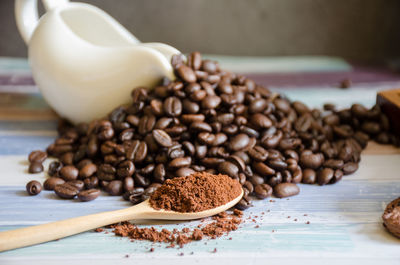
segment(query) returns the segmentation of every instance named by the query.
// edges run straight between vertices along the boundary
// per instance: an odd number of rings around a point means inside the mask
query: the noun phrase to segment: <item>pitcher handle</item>
[[[18,29],[25,43],[28,44],[33,33],[38,23],[38,11],[37,0],[15,0],[15,16]],[[69,0],[42,0],[43,3],[47,11],[55,7],[69,2]]]

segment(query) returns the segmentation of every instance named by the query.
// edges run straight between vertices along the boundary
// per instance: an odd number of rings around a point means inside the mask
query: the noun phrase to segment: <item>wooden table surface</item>
[[[206,264],[282,264],[322,264],[400,264],[400,241],[386,232],[382,225],[381,215],[387,203],[400,195],[400,150],[390,146],[382,146],[371,142],[363,153],[359,171],[336,184],[323,186],[300,184],[301,192],[298,196],[282,199],[254,200],[254,207],[245,211],[245,220],[240,229],[218,239],[190,243],[182,248],[165,248],[166,245],[115,237],[110,233],[96,233],[91,231],[48,243],[0,253],[0,264],[83,264],[158,264],[162,263],[187,264],[201,263]],[[56,117],[41,97],[31,78],[29,69],[25,59],[0,58],[0,231],[49,222],[82,215],[124,208],[130,205],[119,197],[103,196],[92,202],[80,203],[74,200],[60,200],[52,192],[44,191],[37,196],[28,196],[25,191],[26,182],[33,179],[44,181],[45,173],[33,175],[27,174],[27,156],[33,149],[43,149],[56,138]],[[290,99],[302,101],[313,107],[320,107],[325,102],[331,102],[345,108],[355,101],[372,107],[375,101],[376,91],[389,88],[400,87],[400,76],[383,68],[367,68],[350,64],[341,59],[321,57],[258,58],[217,57],[224,68],[245,73],[274,90],[287,95]],[[199,221],[187,222],[168,222],[161,225],[167,228],[195,227]],[[337,84],[344,78],[351,78],[355,85],[347,90],[338,89]],[[141,226],[155,225],[161,227],[159,223],[143,222]],[[148,252],[151,247],[156,248],[153,253]]]

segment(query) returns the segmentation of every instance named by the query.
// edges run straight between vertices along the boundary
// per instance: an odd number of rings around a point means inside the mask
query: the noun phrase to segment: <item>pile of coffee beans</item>
[[[101,188],[111,195],[119,195],[135,204],[147,199],[166,179],[184,176],[200,171],[225,174],[239,181],[246,194],[236,207],[244,210],[251,205],[251,194],[262,200],[274,194],[278,197],[288,197],[299,193],[298,183],[326,185],[335,183],[357,170],[361,152],[371,138],[383,144],[400,144],[391,132],[388,120],[377,105],[370,109],[355,103],[350,109],[336,110],[334,105],[326,104],[323,110],[311,109],[299,101],[292,102],[283,96],[257,84],[244,76],[221,70],[217,62],[202,59],[201,54],[196,52],[189,55],[186,64],[181,56],[177,55],[172,58],[172,65],[178,78],[172,81],[165,79],[160,85],[150,89],[142,87],[132,90],[132,104],[118,107],[106,118],[73,127],[65,122],[59,125],[59,137],[47,149],[47,154],[59,159],[50,164],[48,172],[50,177],[44,184],[45,189],[54,191],[62,198],[71,199],[76,196],[83,201],[95,200]],[[30,156],[30,161],[41,162],[44,156],[33,152]]]

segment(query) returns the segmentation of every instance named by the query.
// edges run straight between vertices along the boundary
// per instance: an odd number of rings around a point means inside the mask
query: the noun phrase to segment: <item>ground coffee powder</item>
[[[240,183],[236,180],[222,174],[216,175],[210,174],[206,172],[197,172],[186,177],[182,177],[166,180],[163,185],[152,194],[150,198],[150,203],[152,207],[158,210],[161,209],[182,212],[198,212],[214,208],[225,204],[237,197],[241,194],[242,190]]]
[[[185,244],[194,241],[198,241],[206,238],[209,239],[215,239],[232,231],[237,230],[239,225],[242,221],[242,212],[236,209],[231,213],[224,212],[212,217],[212,222],[203,222],[193,229],[185,228],[181,230],[173,229],[172,231],[164,228],[160,231],[154,227],[146,228],[141,228],[129,222],[124,222],[108,226],[112,228],[115,235],[123,237],[128,237],[134,240],[144,240],[161,243],[169,243],[166,247],[174,247],[178,244],[181,248]],[[94,230],[97,232],[104,232],[100,231]]]

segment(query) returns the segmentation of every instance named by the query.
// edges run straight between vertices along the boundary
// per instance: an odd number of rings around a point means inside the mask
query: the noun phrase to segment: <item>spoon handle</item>
[[[3,251],[32,245],[50,241],[62,238],[100,227],[111,224],[133,219],[137,214],[141,214],[135,209],[131,209],[137,207],[129,207],[129,208],[118,210],[105,212],[58,221],[40,225],[2,232],[0,232],[0,252]]]

